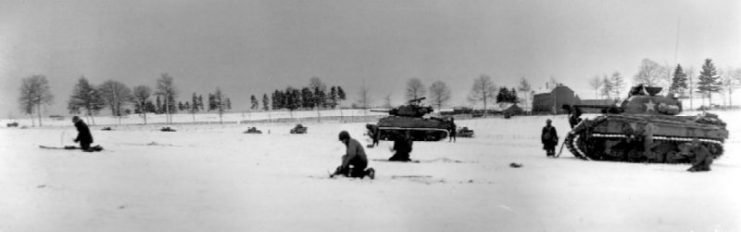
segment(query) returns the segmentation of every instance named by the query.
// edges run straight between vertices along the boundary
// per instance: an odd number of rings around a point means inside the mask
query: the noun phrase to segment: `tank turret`
[[[422,117],[434,111],[431,106],[425,106],[421,105],[421,101],[427,99],[425,97],[409,100],[408,104],[404,105],[388,110],[389,115],[404,117]]]
[[[657,94],[663,89],[660,87],[646,87],[642,85],[639,85],[632,88],[627,98],[618,105],[608,106],[586,105],[573,105],[571,108],[571,113],[581,112],[583,108],[601,109],[602,113],[623,114],[637,114],[660,115],[676,115],[682,112],[682,106],[680,101],[676,98],[672,96],[662,96]],[[565,106],[564,108],[569,108]]]

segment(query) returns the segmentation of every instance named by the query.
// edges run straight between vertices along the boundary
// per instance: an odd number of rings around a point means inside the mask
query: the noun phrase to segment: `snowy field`
[[[177,125],[175,134],[156,131],[161,125],[137,125],[113,126],[114,131],[100,131],[101,125],[91,127],[96,142],[107,149],[98,153],[39,149],[38,145],[57,146],[70,143],[76,133],[68,119],[52,128],[0,128],[0,231],[368,231],[741,231],[741,136],[741,112],[720,112],[720,117],[727,122],[731,137],[725,144],[726,152],[707,173],[686,173],[687,165],[617,163],[576,160],[565,148],[559,159],[547,159],[539,141],[539,134],[546,118],[553,118],[562,139],[568,130],[566,116],[517,117],[507,120],[500,117],[458,121],[458,125],[473,128],[477,136],[471,139],[459,138],[457,143],[439,142],[416,142],[412,156],[421,163],[369,162],[377,171],[377,179],[327,179],[327,174],[339,164],[345,146],[337,141],[337,132],[347,130],[365,145],[364,123],[304,122],[309,128],[307,135],[289,135],[290,123]],[[371,160],[391,157],[391,142],[382,141],[378,148],[365,148]],[[249,126],[256,126],[266,133],[261,135],[241,133]],[[510,168],[512,162],[523,163],[522,168]]]

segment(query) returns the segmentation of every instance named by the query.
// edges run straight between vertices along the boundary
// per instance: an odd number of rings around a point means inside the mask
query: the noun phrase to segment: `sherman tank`
[[[646,87],[639,85],[632,88],[625,100],[618,105],[609,106],[576,105],[570,106],[571,111],[570,120],[575,125],[566,137],[564,143],[574,156],[584,159],[635,162],[680,163],[690,162],[696,157],[686,151],[686,146],[705,146],[715,159],[723,154],[723,144],[729,134],[725,123],[714,114],[704,113],[693,116],[679,116],[682,110],[681,103],[675,97],[657,95],[662,89],[658,87]],[[589,119],[580,117],[580,112],[585,108],[594,108],[601,109],[602,115]]]
[[[368,134],[371,137],[380,140],[394,140],[400,136],[405,136],[408,134],[414,141],[438,141],[447,137],[453,122],[447,119],[432,117],[423,117],[426,115],[433,112],[432,106],[422,106],[420,102],[426,98],[422,97],[417,99],[410,100],[408,104],[404,105],[388,110],[371,110],[374,112],[386,112],[390,115],[379,119],[378,124],[367,124]]]

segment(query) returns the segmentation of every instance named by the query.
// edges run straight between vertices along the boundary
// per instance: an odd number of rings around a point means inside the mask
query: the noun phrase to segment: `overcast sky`
[[[705,58],[712,58],[718,68],[741,67],[741,1],[616,0],[612,1],[589,0],[571,1],[537,0],[510,1],[388,0],[324,0],[204,1],[198,0],[54,1],[0,0],[0,114],[19,116],[18,91],[22,78],[35,74],[44,74],[50,81],[56,102],[49,108],[51,113],[66,114],[65,106],[74,84],[83,75],[97,85],[110,78],[132,86],[143,84],[153,86],[162,72],[172,75],[184,101],[194,92],[204,95],[220,86],[239,109],[247,108],[249,94],[261,95],[277,88],[305,86],[312,76],[319,77],[329,85],[342,85],[353,100],[364,79],[377,105],[382,104],[382,97],[390,93],[395,104],[401,103],[404,85],[409,78],[420,78],[427,85],[436,80],[446,81],[453,89],[452,105],[464,105],[474,79],[483,73],[491,76],[497,84],[514,87],[521,77],[527,78],[536,87],[541,87],[550,76],[571,87],[584,98],[594,97],[586,81],[595,75],[619,71],[630,80],[637,71],[641,59],[646,58],[668,65],[679,63],[699,69]]]

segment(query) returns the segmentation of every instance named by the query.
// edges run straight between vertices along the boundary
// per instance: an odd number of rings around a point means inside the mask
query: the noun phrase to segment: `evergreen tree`
[[[206,110],[204,104],[202,96],[203,95],[199,95],[198,98],[198,107],[199,111],[204,111]]]
[[[225,103],[225,109],[227,110],[231,110],[231,103],[230,98],[226,98]]]
[[[198,98],[195,92],[192,95],[191,101],[191,105],[190,109],[192,113],[198,112]]]
[[[702,67],[697,85],[698,92],[704,94],[708,99],[708,103],[712,105],[712,94],[720,92],[722,83],[720,81],[720,76],[716,74],[718,73],[711,59],[707,58]]]
[[[330,89],[329,98],[328,96],[328,101],[330,105],[330,107],[334,109],[337,105],[337,90],[336,86],[332,86]]]
[[[272,109],[275,110],[281,109],[283,108],[282,105],[281,91],[279,90],[275,90],[272,97]]]
[[[341,86],[337,86],[337,95],[338,103],[339,105],[342,101],[346,100],[346,94],[344,90],[343,90]]]
[[[209,93],[208,96],[208,111],[212,111],[216,109],[217,109],[217,107],[214,94]]]
[[[683,97],[685,94],[685,90],[689,88],[687,83],[688,79],[687,76],[680,65],[678,64],[674,71],[671,85],[669,91],[670,94],[678,95]]]
[[[145,106],[145,112],[150,113],[157,113],[157,109],[155,105],[155,104],[150,101],[146,101]]]
[[[313,101],[314,105],[318,108],[323,107],[321,108],[325,108],[329,105],[328,103],[326,94],[324,89],[318,88],[314,88],[313,97],[314,100]]]
[[[308,109],[314,108],[313,107],[316,100],[314,95],[310,89],[309,87],[305,87],[301,89],[301,98],[302,100],[300,106],[301,107]]]
[[[259,103],[257,99],[254,94],[252,94],[250,100],[251,98],[251,105],[250,109],[253,110],[253,111],[258,109],[259,107]]]
[[[180,101],[178,101],[178,103],[177,107],[179,111],[183,111],[184,109],[184,104]]]
[[[170,115],[178,112],[177,107],[175,103],[176,102],[174,98],[176,96],[172,95],[168,95],[169,100],[166,102],[169,102],[169,113]],[[170,120],[171,122],[171,119]]]
[[[270,99],[269,99],[267,94],[265,93],[263,96],[263,101],[262,99],[263,105],[263,110],[268,112],[269,108]]]

